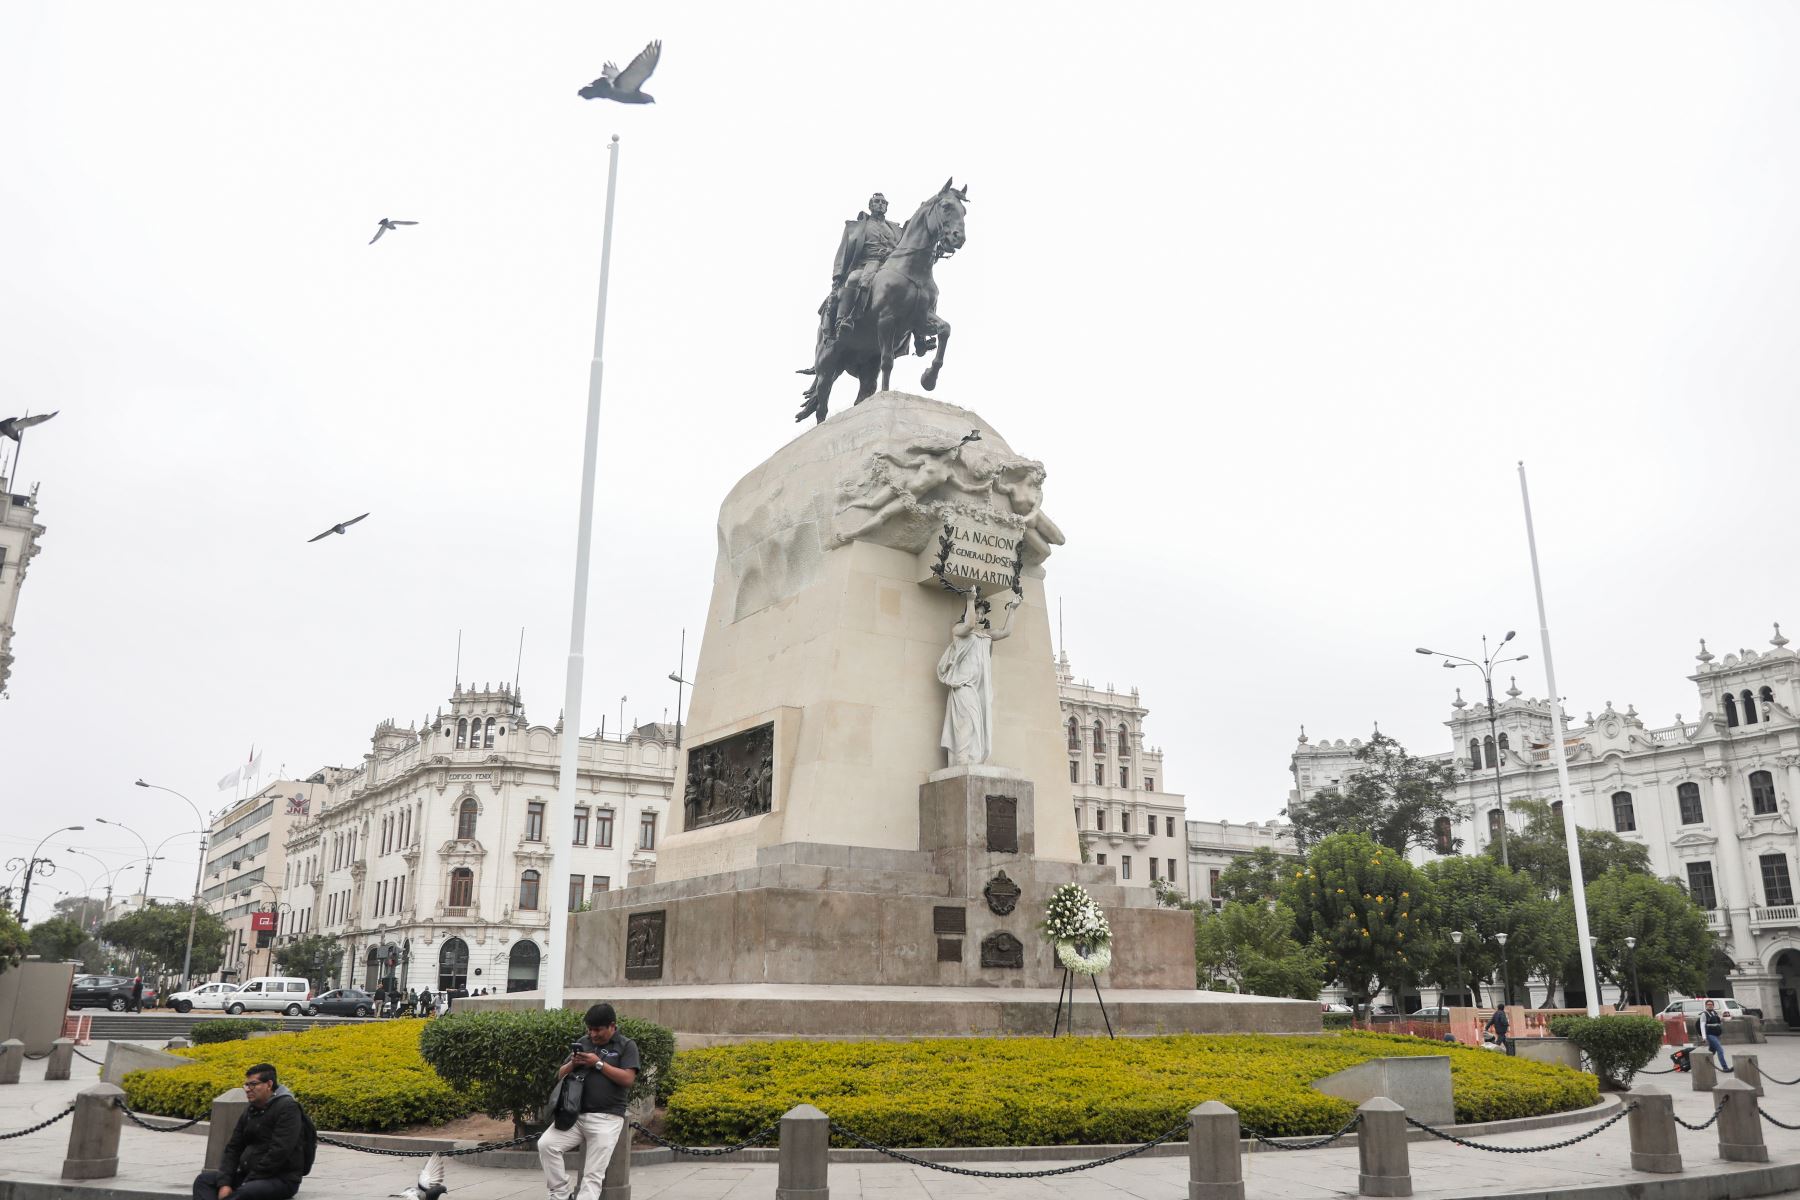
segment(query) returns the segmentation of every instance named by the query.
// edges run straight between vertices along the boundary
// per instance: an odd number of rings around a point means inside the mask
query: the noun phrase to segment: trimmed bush
[[[476,1106],[492,1117],[511,1117],[517,1126],[534,1124],[550,1094],[558,1068],[567,1060],[569,1043],[585,1034],[582,1011],[568,1010],[451,1013],[429,1022],[419,1040],[422,1057],[445,1079],[471,1096]],[[638,1100],[654,1095],[660,1083],[668,1079],[676,1048],[672,1031],[651,1022],[620,1018],[620,1031],[638,1044],[642,1066],[631,1099]]]
[[[246,1040],[252,1032],[277,1031],[283,1027],[279,1021],[234,1017],[200,1021],[195,1023],[189,1033],[189,1040],[196,1046],[225,1042]]]
[[[726,1144],[766,1128],[797,1103],[812,1103],[845,1126],[884,1144],[904,1146],[1095,1144],[1146,1141],[1183,1122],[1190,1108],[1212,1098],[1235,1107],[1245,1127],[1273,1137],[1333,1133],[1356,1111],[1352,1103],[1312,1090],[1311,1081],[1376,1057],[1449,1055],[1458,1122],[1497,1120],[1580,1108],[1598,1101],[1596,1081],[1586,1074],[1478,1049],[1388,1035],[1355,1033],[1312,1037],[1245,1035],[1104,1039],[939,1039],[911,1042],[777,1042],[715,1047],[679,1054],[665,1121],[669,1137],[689,1144]]]
[[[1354,1013],[1348,1013],[1334,1012],[1322,1014],[1322,1028],[1327,1031],[1348,1030],[1353,1029]]]
[[[1595,1072],[1608,1087],[1620,1090],[1627,1088],[1636,1072],[1655,1059],[1662,1045],[1664,1032],[1663,1024],[1653,1016],[1613,1014],[1593,1017],[1575,1015],[1552,1018],[1550,1029],[1554,1036],[1566,1037],[1586,1055]]]
[[[242,1084],[245,1069],[263,1061],[276,1066],[280,1083],[291,1089],[321,1130],[382,1131],[420,1123],[439,1123],[469,1114],[475,1108],[470,1099],[439,1077],[420,1057],[416,1022],[385,1022],[379,1024],[322,1028],[275,1039],[233,1040],[173,1052],[194,1060],[189,1066],[128,1073],[123,1081],[127,1102],[137,1111],[186,1118],[207,1116],[214,1096]],[[210,1024],[255,1024],[223,1021]]]

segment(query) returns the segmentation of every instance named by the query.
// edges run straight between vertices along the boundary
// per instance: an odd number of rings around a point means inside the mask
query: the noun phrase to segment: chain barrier
[[[319,1144],[380,1156],[408,1158],[422,1158],[436,1154],[446,1158],[459,1157],[492,1151],[510,1149],[536,1140],[539,1135],[530,1134],[502,1142],[480,1144],[472,1147],[443,1150],[407,1150],[372,1147],[319,1134],[318,1139]]]
[[[77,1047],[72,1051],[75,1055],[92,1064],[104,1067],[105,1065],[104,1061],[99,1059],[95,1059],[83,1053]]]
[[[1574,1137],[1553,1143],[1531,1146],[1503,1146],[1481,1143],[1440,1130],[1409,1116],[1405,1118],[1406,1123],[1441,1139],[1464,1147],[1498,1153],[1522,1154],[1558,1150],[1578,1143],[1594,1136],[1621,1120],[1638,1107],[1637,1102],[1632,1102],[1604,1122]]]
[[[54,1051],[52,1050],[37,1054],[24,1053],[23,1057],[28,1060],[37,1061],[48,1058]]]
[[[0,1133],[0,1141],[24,1136],[39,1131],[52,1125],[73,1113],[75,1107],[72,1103],[68,1108],[56,1115],[36,1125],[16,1131],[4,1133]]]
[[[1792,1086],[1796,1084],[1800,1084],[1800,1076],[1793,1080],[1782,1080],[1776,1077],[1770,1076],[1765,1073],[1761,1077],[1762,1081],[1766,1083],[1772,1083],[1783,1086]]]
[[[1677,1124],[1691,1131],[1703,1131],[1715,1123],[1719,1118],[1724,1106],[1724,1101],[1721,1101],[1715,1108],[1712,1116],[1700,1124],[1689,1123],[1677,1115],[1672,1115]]]
[[[1638,1068],[1637,1074],[1648,1074],[1657,1075],[1674,1073],[1676,1069],[1672,1067],[1664,1069],[1652,1069],[1646,1068]]]
[[[1243,1128],[1243,1132],[1256,1141],[1277,1150],[1292,1151],[1315,1149],[1329,1145],[1345,1136],[1357,1127],[1363,1119],[1360,1112],[1353,1115],[1347,1123],[1333,1134],[1301,1142],[1295,1141],[1277,1141],[1253,1129]]]
[[[115,1097],[114,1103],[135,1124],[147,1130],[158,1132],[171,1132],[185,1130],[206,1119],[204,1116],[190,1119],[175,1125],[158,1125],[147,1122],[127,1105],[122,1098]]]
[[[780,1126],[778,1121],[743,1141],[732,1146],[703,1148],[680,1145],[655,1134],[636,1120],[630,1120],[630,1127],[640,1133],[650,1141],[675,1153],[697,1157],[711,1157],[731,1154],[765,1142],[777,1134]]]
[[[1784,1130],[1793,1131],[1800,1131],[1800,1124],[1790,1124],[1782,1121],[1767,1113],[1759,1103],[1758,1108],[1759,1114],[1766,1120]]]
[[[1130,1158],[1187,1133],[1189,1126],[1186,1120],[1155,1139],[1101,1159],[1065,1167],[1028,1171],[986,1171],[934,1162],[881,1145],[833,1122],[827,1122],[831,1131],[865,1148],[902,1162],[951,1174],[977,1178],[1006,1179],[1047,1178],[1096,1168]]]

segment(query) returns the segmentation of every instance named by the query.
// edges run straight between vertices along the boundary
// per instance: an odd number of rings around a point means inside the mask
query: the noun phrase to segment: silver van
[[[225,1010],[228,1014],[237,1015],[247,1011],[281,1012],[291,1016],[303,1015],[312,999],[312,989],[308,980],[291,977],[258,977],[248,981],[240,988],[226,997]]]

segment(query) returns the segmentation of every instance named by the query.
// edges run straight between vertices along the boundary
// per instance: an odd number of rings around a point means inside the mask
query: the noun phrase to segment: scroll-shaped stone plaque
[[[773,723],[767,723],[689,749],[684,794],[684,829],[692,830],[769,812],[772,806],[773,776]]]
[[[626,944],[625,975],[627,979],[638,980],[661,979],[663,972],[663,962],[666,910],[657,910],[629,914]]]
[[[997,931],[984,938],[981,944],[981,954],[980,965],[985,968],[1023,969],[1024,947],[1018,939],[1006,931]]]
[[[1008,915],[1013,911],[1021,894],[1021,888],[1002,870],[984,886],[983,893],[990,910],[995,914],[1003,916]]]
[[[959,906],[936,906],[933,910],[933,930],[936,935],[952,935],[959,936],[966,933],[966,910]]]
[[[988,795],[986,799],[986,849],[990,853],[1017,854],[1019,849],[1018,841],[1017,798],[1008,796]]]

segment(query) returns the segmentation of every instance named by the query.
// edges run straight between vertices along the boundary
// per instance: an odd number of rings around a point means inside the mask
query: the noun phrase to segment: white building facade
[[[1263,848],[1289,858],[1299,858],[1299,852],[1291,825],[1273,820],[1265,823],[1189,820],[1186,824],[1187,852],[1188,900],[1209,903],[1215,911],[1223,907],[1219,881],[1221,874],[1237,859]]]
[[[0,477],[0,696],[6,691],[14,656],[12,641],[22,585],[31,561],[40,551],[39,541],[47,530],[37,522],[37,490],[35,485],[28,494],[14,494],[9,480]]]
[[[309,813],[322,807],[335,769],[327,768],[303,780],[278,780],[217,814],[209,827],[202,878],[201,903],[224,920],[228,931],[220,978],[237,981],[273,972],[273,938],[259,939],[254,927],[254,913],[279,913],[286,863],[286,845],[293,829],[307,820]]]
[[[1714,656],[1702,642],[1692,675],[1699,717],[1649,728],[1631,705],[1621,713],[1609,702],[1577,727],[1565,716],[1564,738],[1576,821],[1646,846],[1654,874],[1680,882],[1703,908],[1732,969],[1715,975],[1708,987],[1800,1029],[1800,910],[1795,897],[1797,838],[1792,806],[1800,791],[1800,662],[1777,627],[1769,648]],[[1440,843],[1458,837],[1463,853],[1481,853],[1506,828],[1520,826],[1510,805],[1525,796],[1562,808],[1556,770],[1550,751],[1550,703],[1522,696],[1515,684],[1489,707],[1456,699],[1447,723],[1453,750],[1429,757],[1458,764],[1461,777],[1454,794],[1462,816],[1439,826]],[[1358,739],[1312,742],[1302,733],[1290,763],[1295,785],[1290,798],[1307,798],[1352,776]]]
[[[341,773],[312,819],[289,835],[283,882],[283,939],[323,932],[341,942],[343,958],[319,967],[314,985],[502,992],[537,988],[548,932],[551,887],[565,887],[571,909],[581,909],[593,893],[624,885],[630,870],[654,865],[656,843],[665,825],[677,754],[675,726],[645,725],[622,737],[581,737],[575,809],[552,828],[548,816],[557,797],[562,728],[528,724],[519,695],[503,686],[457,688],[447,709],[416,730],[380,724],[361,767]],[[567,839],[566,878],[550,878],[553,836]]]

